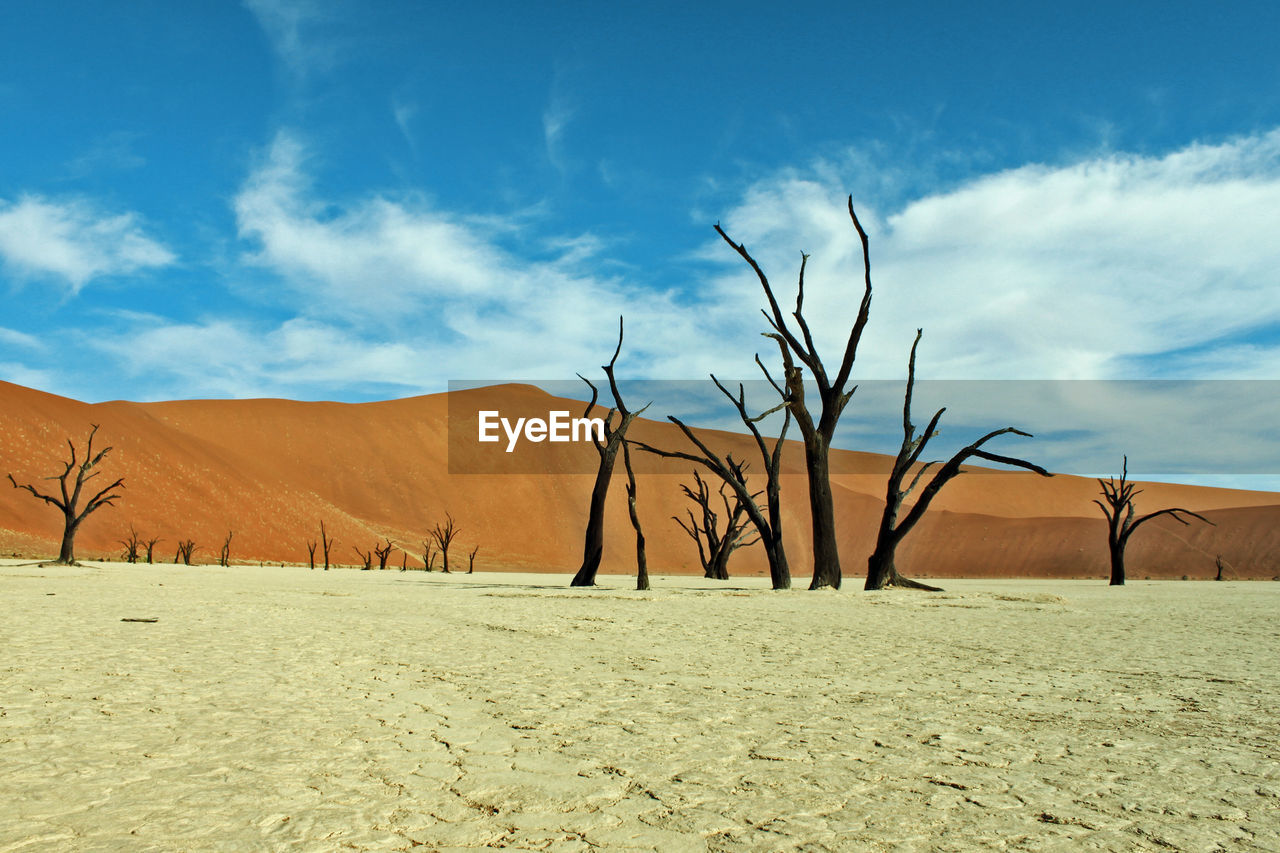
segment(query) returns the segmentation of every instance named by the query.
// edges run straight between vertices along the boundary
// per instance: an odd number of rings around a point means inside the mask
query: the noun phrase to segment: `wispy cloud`
[[[168,266],[177,259],[171,251],[146,233],[137,215],[131,212],[112,214],[101,211],[84,199],[54,200],[28,194],[9,204],[0,198],[0,259],[13,276],[24,278],[53,278],[65,281],[75,293],[96,277],[131,273],[142,269]]]
[[[332,19],[330,13],[314,0],[243,0],[245,6],[255,17],[270,41],[274,50],[286,68],[298,79],[303,79],[313,72],[328,70],[335,64],[337,52],[332,41],[320,37],[316,28]]]
[[[418,112],[417,104],[403,102],[397,99],[392,101],[392,112],[397,127],[412,151],[417,154],[417,140],[412,128],[412,123]]]
[[[1280,210],[1280,130],[1213,145],[1195,145],[1158,157],[1112,155],[1056,167],[1033,165],[981,177],[941,194],[918,198],[891,212],[867,206],[859,210],[870,232],[876,295],[860,358],[861,371],[874,376],[901,375],[914,328],[924,325],[931,355],[921,366],[926,375],[959,378],[1112,378],[1139,374],[1138,362],[1178,350],[1184,376],[1218,376],[1237,359],[1224,357],[1260,326],[1280,323],[1280,288],[1275,287],[1275,270],[1280,268],[1280,243],[1274,239],[1275,210]],[[828,351],[838,352],[848,328],[853,294],[860,291],[861,261],[838,181],[792,173],[757,183],[723,219],[732,236],[746,242],[773,275],[780,294],[791,295],[801,248],[810,253],[806,309]],[[1254,341],[1250,352],[1274,375],[1280,371],[1280,343]],[[739,292],[751,283],[739,268],[721,280],[723,292]],[[724,257],[725,246],[706,250]]]
[[[567,127],[573,119],[575,111],[563,95],[553,91],[550,101],[542,116],[545,146],[548,160],[558,172],[564,173],[568,165],[564,153],[564,135]]]
[[[67,177],[71,179],[83,177],[99,171],[128,171],[140,168],[146,164],[146,160],[133,149],[139,134],[124,131],[117,131],[103,136],[90,145],[88,149],[67,163]]]

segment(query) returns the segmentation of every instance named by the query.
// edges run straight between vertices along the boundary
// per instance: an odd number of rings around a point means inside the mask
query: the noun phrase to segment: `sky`
[[[1280,7],[1273,3],[756,3],[437,3],[276,0],[105,3],[52,1],[7,9],[0,58],[0,379],[83,400],[269,397],[357,402],[444,391],[450,381],[564,380],[594,370],[613,352],[619,314],[627,319],[619,373],[644,379],[759,378],[751,356],[771,357],[755,276],[712,229],[717,222],[759,260],[785,304],[792,300],[801,252],[809,253],[805,307],[820,350],[837,362],[861,294],[861,255],[844,205],[850,194],[869,233],[875,294],[855,373],[862,380],[901,380],[915,329],[924,328],[917,374],[930,380],[1280,380]]]

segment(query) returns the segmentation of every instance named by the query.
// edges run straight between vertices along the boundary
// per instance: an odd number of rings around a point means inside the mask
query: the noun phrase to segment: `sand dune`
[[[545,413],[551,404],[578,411],[580,402],[561,402],[525,385],[366,404],[248,400],[87,404],[0,382],[0,471],[28,481],[56,472],[69,436],[82,443],[91,423],[101,423],[100,440],[113,446],[106,470],[127,480],[124,500],[90,518],[77,540],[83,556],[114,557],[129,525],[163,540],[156,551],[169,561],[179,538],[198,542],[197,560],[211,561],[228,530],[234,531],[233,560],[299,563],[322,518],[338,541],[334,560],[349,564],[383,536],[409,551],[408,565],[420,566],[420,543],[432,525],[450,511],[461,527],[453,558],[479,545],[478,567],[505,570],[572,570],[579,561],[594,451],[577,445],[541,446],[540,474],[473,474],[487,462],[478,455],[462,457],[448,439],[448,406]],[[1090,479],[1062,476],[1048,480],[1020,473],[961,477],[945,489],[930,517],[904,546],[902,569],[924,576],[1099,576],[1106,570],[1103,523],[1091,501],[1098,487]],[[1133,541],[1129,571],[1136,577],[1210,577],[1220,553],[1236,578],[1280,575],[1277,541],[1280,499],[1274,494],[1151,484],[1140,500],[1210,512],[1218,527],[1153,524]],[[860,575],[875,532],[887,460],[879,455],[843,451],[832,454],[846,575]],[[641,501],[654,571],[693,572],[698,568],[691,543],[669,518],[687,505],[677,488],[692,467],[639,454]],[[26,555],[56,552],[59,523],[56,511],[11,488],[0,489],[0,552]],[[808,524],[801,449],[792,443],[785,456],[787,537],[797,578],[803,577]],[[621,487],[612,496],[604,572],[633,572],[633,545]],[[683,447],[683,439],[666,422],[641,420],[634,435],[658,446]],[[758,548],[735,554],[732,573],[762,575],[766,564]],[[707,433],[716,444],[754,460],[755,450],[742,435]]]
[[[1280,583],[1142,583],[1116,589],[1092,581],[960,580],[946,594],[768,591],[763,581],[658,576],[649,594],[628,590],[628,578],[606,577],[598,590],[567,590],[561,575],[318,572],[292,567],[40,567],[0,564],[0,647],[8,649],[0,691],[0,851],[177,850],[544,850],[727,851],[935,849],[1268,850],[1280,849],[1280,787],[1275,770],[1280,653],[1274,631]]]

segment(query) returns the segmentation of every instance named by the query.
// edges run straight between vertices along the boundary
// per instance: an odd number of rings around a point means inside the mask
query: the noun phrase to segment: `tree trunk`
[[[868,573],[866,582],[864,586],[864,590],[878,590],[890,585],[897,575],[895,561],[896,541],[886,547],[881,545],[875,549],[868,560]]]
[[[705,574],[709,579],[724,580],[730,578],[726,567],[732,552],[730,548],[726,547],[722,547],[717,549],[711,562],[709,565]]]
[[[588,523],[584,538],[584,556],[582,565],[571,582],[572,587],[593,586],[602,560],[603,548],[605,506],[614,465],[621,437],[618,442],[612,442],[606,447],[597,475],[590,502]]]
[[[75,564],[74,551],[74,539],[78,529],[78,525],[73,514],[66,513],[64,531],[57,563],[61,565],[71,565]]]
[[[776,590],[791,589],[791,579],[785,551],[782,545],[780,535],[776,540],[770,539],[761,539],[762,543],[765,547],[770,567],[772,589]]]
[[[829,454],[827,444],[821,436],[815,434],[812,440],[806,440],[805,445],[812,527],[814,564],[810,590],[831,586],[839,590],[841,584],[841,573],[837,543],[833,501],[829,477]]]
[[[1114,586],[1125,584],[1124,550],[1124,543],[1109,544],[1111,570],[1110,585]]]

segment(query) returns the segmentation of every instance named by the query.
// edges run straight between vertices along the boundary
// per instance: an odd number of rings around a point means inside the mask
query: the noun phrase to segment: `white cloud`
[[[420,361],[405,370],[409,385],[440,388],[451,378],[562,378],[602,363],[612,351],[618,314],[625,314],[629,329],[623,358],[636,373],[699,376],[724,358],[717,345],[725,319],[677,302],[673,295],[630,286],[614,275],[599,273],[601,242],[591,234],[529,239],[537,225],[519,217],[465,218],[437,209],[420,197],[394,199],[374,194],[337,205],[316,193],[307,172],[307,154],[297,138],[281,133],[234,201],[241,236],[257,245],[249,260],[278,274],[288,287],[283,297],[299,316],[373,340],[409,341]],[[538,261],[522,257],[503,245],[513,237],[537,243]]]
[[[135,213],[110,214],[101,212],[88,202],[78,199],[55,201],[28,194],[9,204],[0,199],[0,258],[12,272],[21,277],[52,277],[65,280],[75,292],[96,277],[133,273],[141,269],[167,266],[175,262],[175,256],[163,245],[147,235]]]
[[[877,376],[902,375],[914,328],[925,326],[920,365],[925,376],[962,378],[1090,378],[1129,375],[1140,360],[1175,350],[1200,349],[1199,355],[1178,355],[1183,376],[1219,375],[1241,353],[1240,337],[1263,325],[1280,323],[1280,288],[1275,287],[1275,270],[1280,268],[1280,242],[1273,239],[1280,202],[1280,130],[1215,145],[1194,145],[1162,157],[1111,156],[1058,167],[1028,166],[976,179],[945,193],[914,200],[892,214],[868,208],[859,211],[870,234],[875,288],[872,318],[859,355],[860,373]],[[761,259],[781,300],[793,300],[799,249],[811,252],[806,311],[832,361],[837,357],[860,291],[861,260],[838,183],[790,173],[756,184],[725,218],[726,229]],[[1267,345],[1249,352],[1266,360],[1261,372],[1277,375],[1279,350]],[[718,283],[723,292],[739,292],[753,281],[739,269]],[[707,249],[735,261],[727,246]]]

